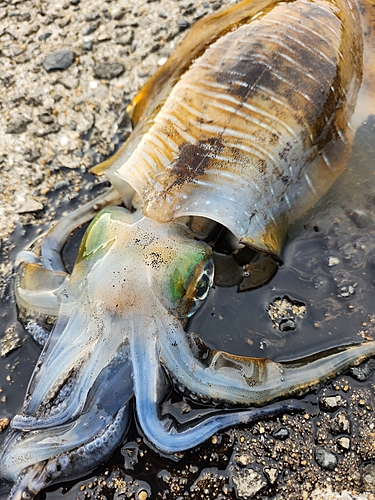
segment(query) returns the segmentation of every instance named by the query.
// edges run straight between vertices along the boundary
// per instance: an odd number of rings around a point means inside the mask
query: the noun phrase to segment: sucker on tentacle
[[[29,314],[57,317],[30,380],[22,409],[13,419],[0,456],[0,477],[13,484],[11,500],[31,498],[46,486],[85,475],[108,458],[125,436],[133,400],[138,428],[152,448],[169,457],[196,446],[225,427],[299,409],[280,401],[308,390],[375,354],[375,341],[330,350],[294,362],[280,363],[268,359],[243,357],[209,349],[197,336],[184,332],[183,324],[204,302],[214,282],[214,241],[224,227],[236,251],[240,248],[267,254],[263,263],[269,274],[253,284],[260,287],[276,273],[289,226],[323,195],[346,166],[356,125],[374,109],[372,70],[375,24],[372,0],[293,0],[289,2],[245,0],[196,23],[180,47],[134,98],[128,109],[135,129],[126,144],[110,159],[95,168],[96,173],[104,173],[113,186],[108,192],[58,222],[39,242],[18,256],[15,284],[16,303]],[[161,408],[172,388],[171,380],[194,399],[234,407],[229,411],[215,409],[195,421],[180,423]],[[70,233],[90,219],[71,275],[65,269],[60,252]],[[221,271],[217,284],[239,284],[234,259],[217,257]],[[259,407],[273,401],[272,407]]]
[[[70,449],[68,452],[59,454],[47,460],[42,460],[21,470],[17,469],[17,457],[10,457],[13,459],[12,468],[12,475],[17,479],[9,495],[9,500],[25,500],[25,498],[32,498],[44,488],[57,480],[63,481],[77,478],[82,475],[82,465],[86,466],[85,473],[88,473],[106,459],[109,455],[120,443],[128,425],[128,408],[124,407],[119,410],[115,418],[99,433],[91,438],[90,442],[82,444],[79,448]]]

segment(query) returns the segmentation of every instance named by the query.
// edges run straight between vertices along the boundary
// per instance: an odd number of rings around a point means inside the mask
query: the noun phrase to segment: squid
[[[245,357],[208,348],[197,335],[184,331],[185,322],[204,302],[214,284],[215,266],[211,236],[226,229],[235,248],[248,247],[281,263],[289,226],[319,200],[346,167],[356,129],[374,108],[375,5],[373,0],[246,0],[197,22],[179,48],[143,87],[127,108],[133,124],[132,135],[113,157],[93,169],[95,174],[104,175],[111,184],[109,191],[58,222],[39,242],[19,254],[15,290],[18,307],[31,314],[57,317],[51,333],[43,337],[44,346],[29,383],[21,411],[13,417],[0,457],[0,476],[13,485],[9,499],[31,499],[47,486],[86,475],[106,459],[125,440],[134,402],[134,414],[146,442],[161,454],[174,459],[181,451],[193,448],[224,428],[298,409],[285,401],[292,396],[299,395],[375,354],[374,340],[324,352],[285,364],[264,358]],[[214,408],[195,421],[182,424],[161,409],[172,388]],[[89,220],[72,273],[66,272],[60,251],[71,233]]]

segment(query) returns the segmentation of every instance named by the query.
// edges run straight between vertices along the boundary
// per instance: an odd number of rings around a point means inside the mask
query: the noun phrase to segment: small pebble
[[[235,488],[237,496],[241,498],[250,498],[254,496],[265,487],[268,485],[264,478],[260,473],[255,470],[251,468],[247,468],[237,471],[233,471],[231,475],[231,479]]]
[[[369,379],[372,374],[373,370],[374,361],[372,359],[364,363],[363,362],[360,366],[351,368],[350,371],[353,377],[357,380],[363,382]]]
[[[177,22],[178,26],[180,31],[183,31],[189,27],[189,22],[184,19],[179,19]]]
[[[349,450],[350,446],[350,439],[347,437],[338,437],[336,441],[338,445],[339,445],[341,449],[345,450]]]
[[[75,55],[71,50],[56,50],[46,56],[43,60],[42,64],[45,70],[49,72],[55,70],[62,70],[66,69],[70,67],[74,61]]]
[[[8,124],[6,128],[6,133],[11,134],[20,134],[26,131],[26,130],[28,126],[31,122],[32,120],[22,115],[15,115],[11,121]]]
[[[86,41],[82,42],[82,49],[86,51],[91,51],[93,47],[93,42],[91,41]]]
[[[0,432],[2,432],[9,426],[10,420],[9,418],[5,417],[0,419]]]
[[[111,40],[112,38],[109,32],[103,32],[99,34],[96,39],[97,42],[103,42]]]
[[[276,483],[278,476],[278,472],[277,468],[273,468],[265,467],[263,471],[267,478],[270,484],[272,485]]]
[[[49,113],[43,113],[38,116],[39,121],[40,121],[45,124],[49,124],[54,122],[54,117]]]
[[[67,180],[63,180],[56,182],[53,189],[56,190],[62,189],[62,188],[70,186],[69,185],[69,181]]]
[[[116,36],[116,43],[120,44],[121,45],[130,45],[133,43],[134,37],[134,30],[130,29],[132,28],[127,28],[122,33],[121,32],[117,38]]]
[[[35,136],[38,137],[44,137],[52,133],[56,133],[60,131],[60,127],[57,123],[53,123],[43,128],[37,129],[34,133]]]
[[[328,450],[322,447],[316,447],[315,454],[315,458],[320,467],[324,469],[332,470],[336,467],[337,463],[337,458],[335,454]]]
[[[250,455],[246,454],[243,454],[239,455],[235,455],[234,460],[235,458],[236,463],[237,463],[243,466],[246,466],[252,463],[252,459]]]
[[[364,491],[371,493],[375,493],[375,464],[374,462],[370,462],[363,466],[362,470],[361,471],[362,483]]]
[[[351,423],[349,417],[349,415],[344,411],[340,411],[332,420],[332,422],[330,428],[331,432],[333,435],[342,434],[350,434],[351,430]]]
[[[334,411],[341,407],[347,407],[347,401],[340,395],[335,395],[337,396],[332,396],[322,397],[319,402],[321,409],[328,411]]]
[[[30,200],[25,200],[25,202],[17,209],[17,213],[21,214],[22,213],[36,212],[42,210],[44,208],[43,204],[33,199],[28,199]]]
[[[24,153],[24,157],[27,162],[32,163],[37,160],[40,156],[40,151],[37,149],[33,149],[27,148]]]
[[[90,21],[95,21],[100,18],[100,15],[97,13],[92,13],[94,14],[89,14],[86,16],[85,17],[85,21],[92,22]]]
[[[289,431],[285,428],[283,427],[273,432],[273,437],[279,440],[284,440],[288,438],[289,436]]]
[[[1,339],[1,349],[0,351],[1,357],[5,357],[11,352],[17,349],[21,346],[21,339],[14,326],[12,325],[5,331]]]
[[[113,19],[116,20],[122,20],[124,18],[125,14],[125,10],[119,10],[121,11],[117,12],[113,15]]]
[[[279,328],[281,332],[294,331],[296,327],[295,321],[294,321],[291,319],[286,319],[279,322]]]
[[[79,84],[79,78],[67,77],[65,78],[59,78],[57,81],[57,83],[59,83],[63,85],[66,89],[71,90],[77,88]]]
[[[83,35],[85,36],[90,35],[96,31],[99,27],[100,26],[100,22],[99,20],[94,23],[92,23],[89,27],[84,30]]]
[[[38,40],[43,41],[47,40],[52,34],[51,32],[46,32],[39,35]]]
[[[330,267],[338,265],[340,262],[340,260],[336,257],[331,256],[329,257],[328,258],[328,266]]]
[[[122,74],[125,70],[124,66],[120,63],[105,63],[107,62],[98,64],[94,68],[94,76],[99,79],[110,80]]]
[[[67,17],[66,17],[62,19],[58,22],[58,25],[61,29],[62,28],[66,27],[69,23],[70,25],[71,20]]]

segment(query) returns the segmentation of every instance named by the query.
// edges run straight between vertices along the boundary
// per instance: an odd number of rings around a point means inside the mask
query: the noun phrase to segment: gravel
[[[329,450],[328,450],[323,447],[317,447],[315,451],[315,458],[317,462],[322,468],[330,470],[334,470],[337,464],[337,459],[336,455]]]
[[[46,71],[61,70],[65,70],[69,68],[73,63],[75,56],[72,50],[57,50],[47,55],[43,60],[42,64]],[[60,22],[60,27],[62,27],[61,24]]]
[[[125,70],[124,64],[118,63],[101,63],[94,67],[94,77],[99,79],[110,80],[115,78],[121,75]]]
[[[341,407],[346,407],[347,405],[347,401],[340,395],[337,395],[333,396],[328,396],[321,399],[319,403],[321,408],[327,411],[334,411]]]
[[[65,163],[70,165],[69,179],[76,189],[80,185],[82,172],[110,154],[115,146],[114,132],[128,102],[174,50],[185,35],[179,28],[178,20],[190,25],[194,23],[197,12],[213,12],[217,3],[197,1],[190,6],[176,0],[161,0],[152,2],[121,0],[112,1],[106,0],[51,2],[47,0],[0,1],[0,34],[2,61],[0,80],[2,91],[0,130],[2,141],[0,152],[0,240],[12,232],[17,221],[32,224],[40,219],[31,212],[19,218],[20,204],[31,198],[48,207],[46,195],[62,177],[60,166]],[[38,116],[54,115],[55,122],[42,123]],[[225,4],[232,4],[235,0],[226,0]],[[60,161],[63,155],[67,161]]]

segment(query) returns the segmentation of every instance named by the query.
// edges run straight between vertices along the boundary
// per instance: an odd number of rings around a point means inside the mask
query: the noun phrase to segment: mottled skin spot
[[[278,152],[278,155],[281,160],[287,161],[288,152],[291,150],[292,146],[289,142],[287,142],[285,148]]]
[[[203,176],[208,166],[215,161],[215,155],[220,153],[223,148],[223,140],[219,137],[208,138],[208,141],[199,141],[195,144],[185,143],[180,146],[176,160],[173,161],[171,165],[171,173],[175,178],[167,190],[171,189],[175,186],[180,186],[186,183],[192,183],[198,177]]]

